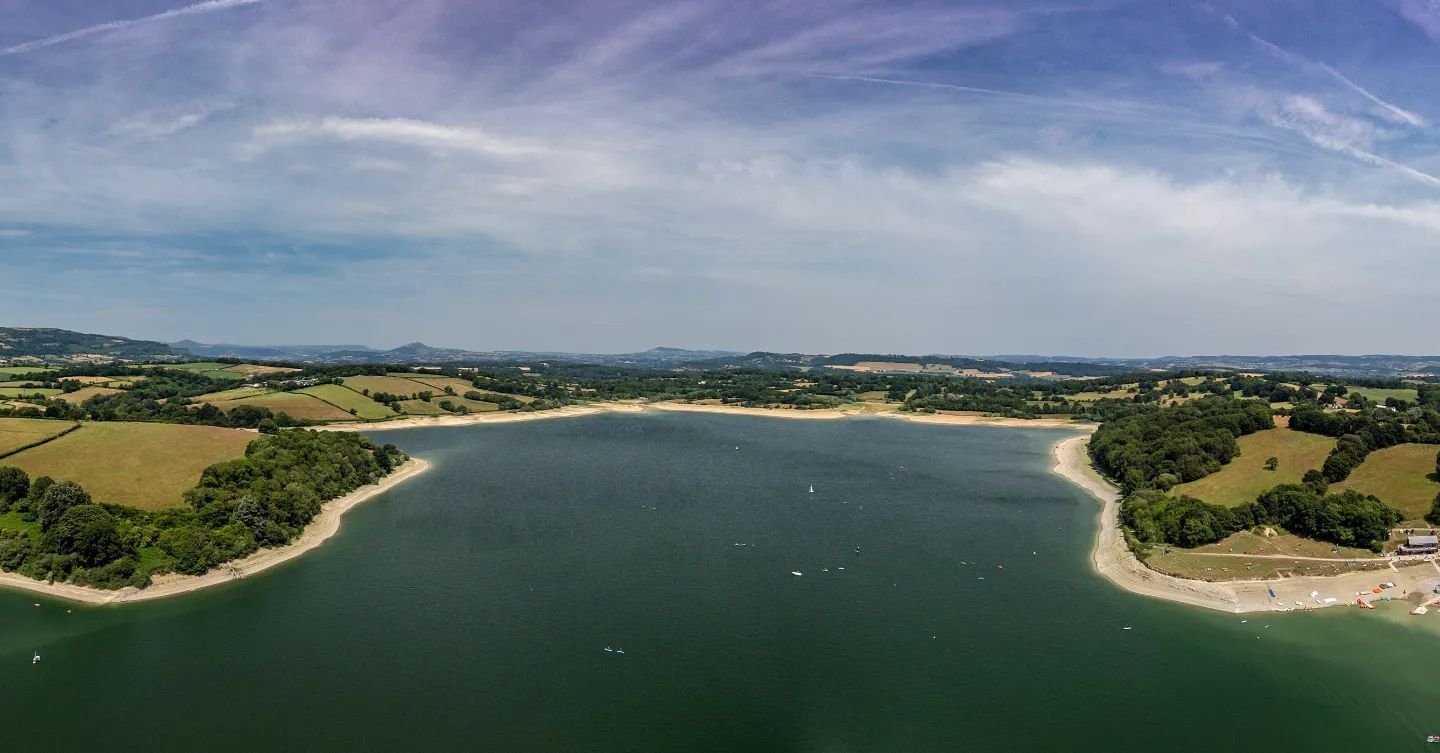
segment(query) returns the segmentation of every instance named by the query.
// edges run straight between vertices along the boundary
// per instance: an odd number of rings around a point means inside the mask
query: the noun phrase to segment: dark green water
[[[1440,731],[1440,707],[1432,690],[1437,635],[1385,615],[1348,610],[1242,619],[1162,603],[1116,591],[1088,569],[1096,503],[1047,471],[1055,432],[922,426],[879,420],[823,422],[689,415],[642,415],[391,433],[381,437],[434,462],[435,470],[350,513],[338,538],[295,562],[231,586],[164,602],[98,610],[0,592],[0,749],[7,751],[1105,751],[1382,751],[1427,749],[1422,737]]]

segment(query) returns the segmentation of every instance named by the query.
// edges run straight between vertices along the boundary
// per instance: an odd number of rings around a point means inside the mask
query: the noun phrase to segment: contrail
[[[1322,72],[1353,92],[1360,95],[1379,107],[1399,121],[1415,127],[1423,127],[1427,124],[1424,118],[1387,101],[1365,88],[1336,69],[1323,62],[1315,61],[1286,49],[1242,27],[1234,17],[1228,14],[1222,14],[1205,2],[1198,7],[1213,15],[1217,15],[1232,29],[1246,35],[1249,40],[1275,57],[1298,68]]]
[[[80,29],[49,37],[19,44],[0,50],[0,55],[16,55],[94,35],[122,29],[141,24],[247,5],[259,4],[263,0],[207,0],[205,1],[143,17],[109,22]]]
[[[1423,127],[1426,121],[1418,115],[1397,106],[1381,98],[1326,63],[1311,60],[1281,47],[1251,32],[1245,32],[1250,40],[1276,57],[1299,68],[1317,70],[1324,73],[1353,92],[1360,95],[1380,107],[1400,121],[1416,127]]]

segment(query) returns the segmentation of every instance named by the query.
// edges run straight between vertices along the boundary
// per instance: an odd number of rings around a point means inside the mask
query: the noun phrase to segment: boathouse
[[[1435,535],[1426,535],[1424,536],[1409,536],[1406,543],[1400,547],[1401,554],[1433,554],[1440,550],[1440,538]]]

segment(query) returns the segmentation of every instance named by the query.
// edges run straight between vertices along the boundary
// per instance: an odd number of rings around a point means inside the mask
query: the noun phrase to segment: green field
[[[1232,506],[1254,501],[1261,493],[1278,484],[1299,482],[1306,470],[1320,468],[1335,443],[1334,439],[1318,435],[1278,428],[1259,432],[1238,438],[1241,454],[1217,472],[1198,480],[1177,486],[1172,493],[1186,495],[1216,504]],[[1280,459],[1276,472],[1263,469],[1265,461],[1272,456]]]
[[[158,509],[182,504],[182,493],[194,486],[205,468],[214,463],[242,456],[246,447],[257,435],[253,432],[213,427],[170,424],[104,422],[84,424],[77,430],[47,443],[6,458],[3,463],[21,468],[33,478],[44,475],[60,480],[72,480],[81,484],[97,501],[110,502],[146,509]]]
[[[462,397],[444,395],[440,395],[432,398],[432,403],[437,405],[443,401],[448,401],[456,407],[465,406],[471,413],[498,411],[500,406],[493,402],[469,400]]]
[[[26,521],[20,512],[10,511],[0,515],[0,531],[15,532],[23,532],[36,537],[40,536],[40,523],[33,521]]]
[[[438,399],[432,402],[427,402],[419,400],[405,400],[400,403],[403,412],[408,415],[431,416],[444,414],[445,412],[438,407]]]
[[[382,392],[404,397],[427,391],[440,394],[444,390],[406,378],[390,376],[353,376],[343,378],[343,385],[357,392],[366,391],[372,394]]]
[[[1377,403],[1383,404],[1388,397],[1412,403],[1418,402],[1418,391],[1413,388],[1375,388],[1348,386],[1349,393],[1359,394]]]
[[[10,367],[0,367],[0,377],[10,377],[38,373],[48,373],[56,371],[58,369],[42,367],[12,366]]]
[[[60,398],[70,404],[77,405],[92,397],[103,395],[117,394],[121,390],[100,386],[87,386],[73,392],[62,394]]]
[[[1440,489],[1440,484],[1432,479],[1436,464],[1436,456],[1440,451],[1440,445],[1418,444],[1405,444],[1372,452],[1361,465],[1354,469],[1346,480],[1332,486],[1332,489],[1351,489],[1376,496],[1386,503],[1401,510],[1409,521],[1419,520],[1429,511]]]
[[[343,410],[312,396],[293,392],[280,392],[254,397],[210,403],[227,412],[238,406],[247,405],[266,408],[277,414],[283,412],[295,419],[322,421],[337,421],[354,420],[356,417]]]
[[[221,370],[226,369],[233,365],[224,363],[214,362],[191,362],[193,363],[169,364],[158,366],[160,368],[199,372],[204,372]]]
[[[0,418],[0,455],[4,455],[31,444],[59,434],[74,426],[73,422],[67,421],[21,418]]]
[[[446,387],[453,389],[457,395],[462,395],[466,392],[474,390],[473,383],[468,380],[452,377],[436,375],[414,374],[391,374],[391,376],[417,382],[425,385],[438,394],[443,393]]]
[[[41,396],[47,396],[57,395],[63,392],[59,389],[49,388],[37,388],[8,387],[4,388],[0,388],[0,398],[28,397],[40,395]]]
[[[194,402],[206,402],[215,403],[262,396],[274,393],[269,390],[257,388],[240,387],[206,394],[193,398]]]
[[[385,406],[345,386],[326,384],[302,389],[297,391],[317,398],[348,412],[355,409],[355,416],[365,420],[375,420],[393,417],[397,414]]]

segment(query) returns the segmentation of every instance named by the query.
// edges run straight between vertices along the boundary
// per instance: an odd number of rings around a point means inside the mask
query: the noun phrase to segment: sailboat
[[[35,652],[32,661],[32,665],[38,664],[40,662],[41,658],[38,652]]]
[[[815,491],[813,484],[809,486],[809,493],[813,494]]]

